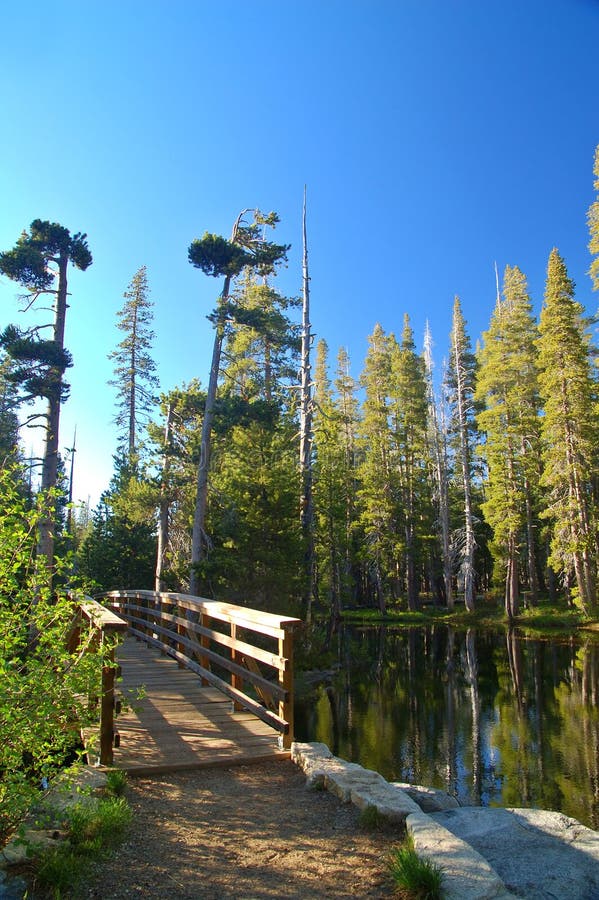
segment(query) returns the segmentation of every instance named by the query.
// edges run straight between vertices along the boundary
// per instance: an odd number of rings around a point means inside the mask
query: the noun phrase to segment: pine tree
[[[390,408],[392,427],[392,454],[391,463],[397,474],[397,500],[398,524],[402,531],[405,581],[408,607],[412,612],[419,608],[419,587],[418,566],[422,565],[426,540],[430,532],[431,521],[430,508],[431,487],[428,480],[427,407],[424,361],[416,352],[409,316],[405,315],[401,344],[393,343],[391,347]]]
[[[29,398],[42,398],[47,401],[45,445],[41,481],[41,491],[46,500],[46,512],[39,524],[38,555],[52,566],[54,551],[54,522],[56,507],[51,495],[58,482],[59,460],[59,429],[61,404],[68,394],[68,385],[64,379],[65,370],[72,365],[71,356],[64,346],[68,288],[67,277],[69,262],[84,272],[91,264],[92,257],[87,244],[87,235],[79,233],[73,235],[63,226],[36,218],[31,224],[29,232],[24,231],[13,249],[0,254],[0,272],[23,286],[28,293],[27,308],[31,307],[43,295],[50,294],[54,299],[54,316],[52,340],[39,339],[40,325],[27,333],[9,325],[0,338],[0,343],[19,365],[10,377],[17,383],[23,386]]]
[[[131,466],[135,470],[139,455],[140,431],[147,423],[152,409],[156,402],[155,391],[158,385],[155,364],[150,354],[154,334],[151,328],[153,317],[153,304],[149,297],[149,290],[146,267],[142,266],[136,273],[124,295],[125,302],[118,314],[117,328],[124,334],[123,339],[108,357],[115,362],[114,377],[108,384],[117,388],[118,413],[115,420],[121,434],[121,451],[126,452]]]
[[[215,309],[210,317],[215,327],[215,334],[204,416],[202,424],[201,451],[197,475],[197,490],[193,524],[190,575],[190,592],[197,595],[199,584],[199,566],[205,557],[208,538],[205,526],[207,509],[209,471],[213,422],[220,370],[222,348],[227,326],[234,314],[230,301],[231,282],[246,268],[252,269],[259,275],[265,276],[273,272],[277,265],[285,260],[288,246],[265,241],[263,235],[265,225],[273,227],[279,222],[275,213],[264,216],[257,210],[244,209],[239,215],[234,224],[230,240],[206,232],[201,239],[195,239],[189,247],[188,256],[190,263],[212,277],[224,277],[224,284]],[[243,218],[247,212],[253,212],[253,220],[248,224]]]
[[[538,500],[532,487],[539,481],[540,437],[540,404],[538,390],[535,340],[537,332],[525,278],[518,268],[507,266],[504,277],[504,300],[497,303],[489,329],[483,336],[483,344],[478,356],[479,366],[476,398],[484,407],[477,417],[477,423],[485,438],[479,449],[487,465],[486,500],[482,507],[486,519],[493,529],[497,563],[505,572],[505,608],[508,618],[518,615],[520,574],[526,578],[534,600],[537,594],[537,550],[534,525],[537,517]]]
[[[0,468],[6,465],[10,460],[14,461],[18,455],[19,449],[19,424],[17,411],[19,404],[17,387],[11,378],[11,370],[13,366],[10,359],[5,354],[0,354]]]
[[[314,386],[315,411],[314,416],[314,434],[315,460],[313,469],[314,485],[316,564],[318,596],[327,597],[330,614],[330,633],[338,627],[346,583],[345,570],[347,531],[346,460],[342,417],[333,397],[332,388],[328,374],[328,348],[325,340],[319,340],[317,347]]]
[[[599,144],[595,150],[594,163],[594,187],[597,192],[597,198],[591,205],[588,212],[588,223],[590,236],[589,249],[593,258],[589,273],[593,282],[594,289],[599,291]]]
[[[361,381],[365,394],[359,438],[363,457],[359,469],[360,486],[358,493],[360,509],[359,520],[364,536],[362,555],[367,570],[370,589],[381,613],[385,612],[386,604],[392,593],[392,588],[399,589],[398,557],[401,551],[401,539],[398,533],[397,512],[397,474],[392,465],[392,439],[389,427],[389,395],[391,368],[390,344],[396,339],[386,336],[381,326],[377,324],[369,341],[369,348]]]
[[[549,257],[545,295],[539,326],[539,385],[544,404],[542,423],[544,471],[542,481],[548,492],[544,515],[553,524],[550,564],[566,578],[573,573],[576,584],[575,597],[587,616],[597,608],[597,514],[594,490],[594,484],[597,474],[597,449],[599,445],[599,434],[596,407],[596,388],[592,375],[589,347],[582,316],[583,308],[574,298],[574,283],[568,277],[566,265],[555,248]]]
[[[189,563],[189,523],[193,514],[192,486],[199,456],[199,435],[201,431],[201,418],[205,403],[205,393],[201,390],[198,382],[194,380],[188,385],[183,385],[160,397],[161,424],[149,423],[148,433],[156,454],[160,458],[158,479],[158,511],[157,556],[155,578],[155,590],[169,590],[188,591]]]
[[[92,525],[84,539],[78,555],[79,573],[86,583],[89,592],[129,589],[152,589],[154,585],[154,573],[156,554],[156,543],[154,523],[142,510],[133,508],[137,498],[132,501],[129,492],[132,486],[138,486],[136,474],[129,465],[126,454],[115,457],[115,471],[109,488],[102,496],[92,516]]]
[[[476,362],[472,351],[459,299],[457,295],[454,302],[450,349],[450,356],[446,382],[451,413],[449,429],[453,445],[462,512],[461,547],[461,570],[466,610],[473,611],[475,606],[476,590],[474,559],[476,545],[474,525],[473,482],[473,450],[475,441],[474,398],[476,379]]]
[[[230,320],[225,331],[218,401],[214,409],[210,492],[206,518],[211,544],[210,549],[196,570],[203,589],[245,599],[249,592],[263,604],[272,607],[275,596],[294,596],[299,572],[299,518],[297,514],[297,498],[299,494],[299,472],[297,464],[297,426],[295,396],[289,389],[296,381],[298,344],[297,330],[286,315],[295,302],[280,295],[268,283],[247,270],[230,297]]]
[[[356,397],[357,383],[351,375],[350,358],[344,347],[338,350],[336,374],[334,385],[336,396],[336,405],[340,421],[340,441],[343,452],[343,494],[345,510],[344,551],[343,574],[341,581],[344,591],[352,599],[356,597],[358,583],[362,581],[358,566],[357,553],[356,493],[358,484],[357,473],[359,458],[357,443],[357,434],[359,423],[359,405]]]

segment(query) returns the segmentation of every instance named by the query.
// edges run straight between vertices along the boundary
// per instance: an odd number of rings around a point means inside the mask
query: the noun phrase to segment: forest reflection
[[[599,641],[593,636],[544,639],[519,636],[515,631],[457,630],[447,625],[400,629],[384,627],[364,628],[346,626],[339,634],[337,647],[339,670],[300,690],[295,722],[298,740],[325,741],[335,754],[378,771],[391,781],[407,781],[445,789],[466,805],[535,806],[564,812],[590,826],[599,828],[599,713],[597,708],[599,669]]]

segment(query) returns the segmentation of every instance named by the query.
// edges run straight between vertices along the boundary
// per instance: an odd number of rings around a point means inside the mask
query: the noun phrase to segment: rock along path
[[[379,774],[334,757],[324,744],[295,744],[291,756],[305,771],[309,784],[323,786],[345,801],[351,801],[361,808],[372,805],[395,822],[405,821],[418,853],[431,858],[444,869],[445,893],[448,900],[484,900],[494,898],[523,897],[529,900],[599,900],[599,833],[560,813],[531,809],[487,809],[472,807],[453,808],[448,796],[428,789],[388,783]]]

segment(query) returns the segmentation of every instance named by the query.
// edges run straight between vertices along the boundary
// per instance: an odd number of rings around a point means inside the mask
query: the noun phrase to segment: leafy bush
[[[102,662],[108,647],[98,645],[91,630],[81,632],[78,646],[70,646],[78,604],[63,591],[52,591],[50,573],[35,556],[38,523],[45,513],[41,505],[29,510],[23,498],[18,471],[0,467],[0,735],[0,838],[23,814],[44,784],[54,775],[79,744],[81,727],[92,724],[96,714],[89,701],[90,696],[99,697]],[[55,584],[68,568],[58,560],[52,574]]]

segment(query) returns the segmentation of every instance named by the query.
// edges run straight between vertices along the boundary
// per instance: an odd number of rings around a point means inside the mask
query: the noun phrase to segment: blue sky
[[[95,501],[110,479],[114,447],[112,369],[107,357],[118,341],[116,315],[133,274],[145,263],[155,306],[155,355],[163,391],[196,377],[207,382],[212,336],[207,318],[220,285],[187,264],[187,245],[206,230],[228,235],[239,209],[255,206],[281,215],[276,239],[293,244],[287,269],[277,278],[279,291],[298,295],[301,290],[301,210],[303,185],[307,183],[312,315],[314,331],[328,342],[333,360],[340,345],[348,348],[358,376],[374,324],[399,333],[407,311],[420,345],[426,318],[431,322],[438,368],[446,351],[454,294],[460,295],[473,344],[487,326],[495,297],[494,266],[517,265],[526,273],[537,310],[541,303],[548,253],[557,245],[578,287],[577,298],[593,312],[598,304],[588,277],[586,210],[594,198],[592,164],[599,135],[597,68],[599,0],[226,0],[120,0],[33,2],[4,8],[0,55],[3,94],[0,151],[0,249],[8,249],[34,218],[48,219],[87,233],[95,263],[86,273],[71,273],[66,342],[74,357],[70,398],[62,411],[61,446],[70,446],[75,423],[79,434],[74,496]],[[19,320],[16,285],[0,278],[0,326]]]

